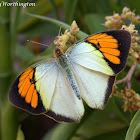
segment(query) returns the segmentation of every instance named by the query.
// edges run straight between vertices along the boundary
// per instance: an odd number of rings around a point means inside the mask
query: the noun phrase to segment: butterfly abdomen
[[[65,55],[61,55],[56,59],[58,64],[58,65],[60,68],[61,69],[62,69],[69,81],[72,88],[74,92],[78,98],[79,99],[81,99],[80,92],[79,88],[73,74],[71,70],[71,66],[69,61]]]

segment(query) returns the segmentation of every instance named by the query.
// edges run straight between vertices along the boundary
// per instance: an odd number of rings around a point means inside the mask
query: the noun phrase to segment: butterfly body
[[[70,64],[69,60],[68,60],[66,55],[61,55],[57,57],[56,60],[59,68],[63,70],[61,71],[63,71],[65,75],[68,79],[72,88],[74,92],[78,98],[79,99],[81,99],[80,94],[79,88],[75,79],[71,68],[71,64]]]
[[[57,121],[64,122],[79,122],[84,114],[84,110],[83,99],[89,107],[99,109],[103,109],[108,100],[109,96],[112,91],[112,87],[114,83],[116,74],[120,72],[125,66],[131,42],[131,37],[129,32],[120,30],[115,30],[113,31],[108,31],[95,34],[90,36],[68,48],[68,49],[64,54],[64,50],[61,47],[57,46],[54,51],[54,58],[44,60],[32,66],[27,69],[16,79],[11,88],[9,94],[9,99],[14,106],[21,108],[33,114],[44,114],[52,118]]]

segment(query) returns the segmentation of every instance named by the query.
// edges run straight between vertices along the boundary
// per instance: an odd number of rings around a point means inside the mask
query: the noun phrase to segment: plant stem
[[[47,17],[37,15],[28,13],[26,13],[27,15],[38,18],[38,19],[45,20],[49,22],[53,23],[59,26],[59,28],[62,23],[62,28],[66,30],[66,29],[70,28],[70,25],[67,24],[61,21]],[[87,37],[89,35],[81,31],[79,31],[78,35],[77,33],[77,38],[82,39]]]
[[[3,111],[2,116],[2,125],[1,123],[2,127],[2,140],[16,140],[19,123],[18,120],[18,112],[16,108],[12,106],[8,101],[6,104],[6,106]]]
[[[8,40],[9,40],[6,27],[4,23],[2,22],[4,21],[0,21],[0,43],[1,41],[0,50],[0,131],[1,135],[0,133],[1,138],[0,139],[2,139],[3,135],[3,127],[4,123],[3,120],[3,113],[5,109],[5,102],[7,102],[7,94],[10,81],[12,72],[11,73],[12,68],[11,61],[10,49],[9,44],[10,44]]]
[[[123,83],[127,83],[128,88],[131,89],[131,79],[135,69],[137,65],[135,64],[133,64],[130,69],[128,73],[125,78],[122,79],[118,81],[117,80],[115,84],[117,85]]]
[[[1,133],[2,140],[15,140],[17,136],[18,127],[19,127],[18,117],[18,113],[17,109],[10,104],[8,100],[7,94],[9,89],[10,83],[11,85],[11,80],[13,76],[13,67],[14,57],[16,42],[16,35],[19,11],[19,7],[13,7],[13,10],[12,8],[10,9],[12,14],[14,14],[10,17],[12,17],[10,21],[10,31],[9,30],[5,31],[6,33],[4,33],[8,36],[7,39],[5,35],[5,44],[3,44],[0,53],[1,51],[2,56],[7,58],[7,59],[1,59],[0,61],[6,60],[3,63],[2,68],[3,72],[2,70],[1,73],[3,77],[0,78],[0,83],[1,81],[3,85],[0,89],[0,93],[2,97],[3,94],[3,105],[1,102],[2,107],[1,108]],[[11,34],[6,34],[7,32],[10,32],[10,33]],[[8,58],[6,57],[8,52]],[[8,44],[7,45],[7,46],[4,45]],[[7,48],[7,49],[4,48],[8,47]]]

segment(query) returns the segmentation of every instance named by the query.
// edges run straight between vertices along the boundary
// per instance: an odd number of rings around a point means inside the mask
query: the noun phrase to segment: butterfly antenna
[[[60,27],[58,35],[56,38],[59,39],[60,34],[61,32],[62,24],[60,24]],[[57,47],[58,45],[58,40],[57,42]]]
[[[29,40],[27,40],[27,41],[37,44],[49,47],[49,46],[44,44],[33,41]]]
[[[61,23],[58,35],[59,37],[61,32],[62,26],[62,25]]]

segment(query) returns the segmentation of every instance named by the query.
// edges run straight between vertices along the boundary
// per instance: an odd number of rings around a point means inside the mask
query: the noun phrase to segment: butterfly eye
[[[63,54],[63,50],[59,48],[56,48],[55,50],[55,54],[58,55],[58,56]]]
[[[60,49],[57,49],[55,52],[58,54],[60,54]]]

